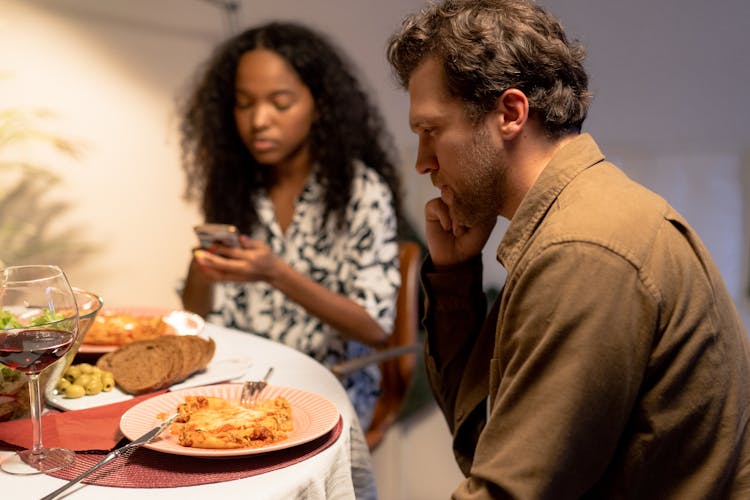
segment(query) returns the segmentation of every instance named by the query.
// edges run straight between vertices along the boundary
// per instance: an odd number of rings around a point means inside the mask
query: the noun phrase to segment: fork
[[[246,381],[243,386],[240,399],[240,403],[242,406],[249,407],[255,403],[257,397],[267,385],[267,381],[273,371],[273,367],[270,367],[262,380]]]

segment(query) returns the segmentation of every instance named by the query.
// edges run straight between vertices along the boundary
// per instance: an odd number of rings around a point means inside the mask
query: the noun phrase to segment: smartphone
[[[239,232],[234,225],[226,224],[202,224],[194,227],[194,230],[200,242],[200,245],[204,248],[210,247],[214,242],[231,247],[240,247],[239,236]]]

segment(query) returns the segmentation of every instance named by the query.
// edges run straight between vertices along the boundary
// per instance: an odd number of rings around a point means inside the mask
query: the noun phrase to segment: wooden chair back
[[[419,268],[421,260],[421,247],[413,241],[400,241],[399,246],[400,272],[402,281],[397,300],[397,308],[394,329],[388,340],[385,350],[391,352],[393,357],[380,362],[382,376],[381,385],[381,394],[377,402],[370,427],[365,431],[365,437],[370,450],[374,450],[382,440],[389,427],[395,423],[406,397],[407,392],[414,377],[417,360],[417,351],[422,348],[419,339]]]

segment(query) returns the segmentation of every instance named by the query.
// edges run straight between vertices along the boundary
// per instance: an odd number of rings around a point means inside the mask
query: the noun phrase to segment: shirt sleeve
[[[497,317],[497,306],[485,317],[487,302],[482,287],[482,264],[481,257],[453,266],[436,268],[428,256],[421,268],[421,277],[426,296],[425,317],[423,321],[427,333],[425,362],[429,381],[435,398],[443,413],[454,438],[454,453],[459,467],[465,475],[469,473],[478,436],[485,424],[490,355],[494,343],[495,321]]]
[[[396,298],[400,285],[399,261],[397,235],[397,223],[391,189],[373,170],[363,168],[355,180],[351,202],[348,208],[349,239],[347,243],[348,254],[346,263],[341,264],[349,267],[350,280],[345,284],[346,289],[344,293],[367,310],[370,315],[386,333],[391,334],[395,319]]]
[[[490,386],[497,389],[490,395],[489,418],[478,438],[469,476],[454,493],[454,498],[521,498],[554,499],[579,498],[592,488],[608,466],[624,427],[628,424],[648,361],[652,332],[657,321],[657,298],[637,270],[626,258],[598,245],[577,243],[552,245],[530,261],[525,269],[516,270],[506,283],[493,356],[490,362]]]

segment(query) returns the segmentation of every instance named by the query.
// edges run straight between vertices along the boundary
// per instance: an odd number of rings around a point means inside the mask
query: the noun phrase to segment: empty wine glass
[[[75,343],[79,328],[79,317],[75,296],[66,276],[59,267],[48,265],[7,266],[0,274],[0,363],[24,373],[28,376],[32,430],[32,448],[18,453],[5,459],[0,466],[3,471],[13,474],[37,474],[61,469],[74,462],[75,454],[66,448],[47,448],[43,447],[41,423],[42,399],[38,375],[46,368],[62,358]]]

